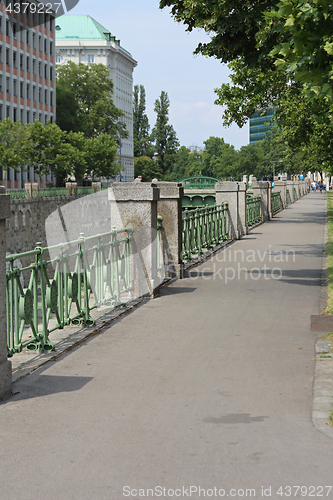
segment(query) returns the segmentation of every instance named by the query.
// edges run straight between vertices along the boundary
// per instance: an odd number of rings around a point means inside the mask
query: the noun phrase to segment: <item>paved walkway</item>
[[[15,397],[0,406],[1,463],[0,467],[1,497],[7,500],[54,500],[170,498],[173,492],[179,498],[205,498],[220,498],[225,489],[225,496],[280,499],[288,496],[333,498],[333,467],[333,439],[315,429],[311,420],[315,359],[314,345],[318,334],[310,330],[310,314],[318,314],[320,306],[320,280],[323,256],[325,220],[325,197],[317,193],[307,196],[276,216],[274,220],[255,229],[245,238],[233,244],[193,270],[190,277],[164,288],[160,298],[147,302],[119,320],[111,327],[73,351],[48,364],[14,384]]]

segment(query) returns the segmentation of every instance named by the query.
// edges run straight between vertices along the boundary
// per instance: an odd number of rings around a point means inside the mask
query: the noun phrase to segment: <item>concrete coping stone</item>
[[[183,191],[184,193],[183,187],[181,183],[173,182],[168,182],[158,181],[157,184],[158,189],[159,187],[160,193],[160,199],[167,199],[174,198],[178,199],[183,197]]]
[[[266,189],[270,187],[270,185],[271,185],[269,181],[253,181],[252,184],[252,189],[258,188],[262,189]]]
[[[238,183],[239,189],[239,191],[245,191],[247,190],[247,186],[246,183],[242,182],[240,182]]]
[[[10,217],[10,196],[9,194],[5,194],[5,191],[0,190],[0,219],[5,219]]]
[[[215,191],[218,192],[238,192],[239,190],[239,185],[237,182],[227,181],[220,181],[222,182],[217,182],[215,185]]]
[[[158,201],[160,197],[159,194],[159,190],[156,184],[151,183],[139,182],[128,182],[124,183],[120,182],[114,182],[108,190],[108,197],[109,201]]]

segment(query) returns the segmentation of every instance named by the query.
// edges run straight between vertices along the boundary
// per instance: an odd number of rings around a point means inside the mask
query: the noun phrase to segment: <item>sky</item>
[[[147,113],[151,128],[155,125],[154,103],[163,91],[167,92],[170,102],[169,119],[176,132],[180,145],[202,147],[205,140],[212,136],[222,137],[224,141],[233,145],[237,149],[249,143],[248,123],[241,130],[236,124],[228,128],[222,125],[222,107],[214,104],[215,96],[214,89],[229,81],[228,77],[229,71],[226,65],[221,64],[217,59],[200,56],[193,56],[193,52],[199,42],[208,38],[204,31],[186,32],[184,25],[174,22],[168,8],[160,10],[158,0],[81,0],[67,15],[89,15],[101,24],[121,41],[121,46],[129,51],[138,64],[133,73],[134,85],[144,85],[146,92]]]

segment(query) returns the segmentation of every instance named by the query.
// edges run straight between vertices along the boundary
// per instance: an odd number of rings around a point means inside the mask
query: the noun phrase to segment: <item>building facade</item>
[[[56,63],[60,65],[70,61],[77,63],[92,64],[97,63],[105,65],[108,69],[114,85],[114,91],[113,98],[115,106],[122,110],[125,115],[123,120],[129,133],[128,138],[121,138],[121,163],[125,181],[132,181],[134,177],[133,132],[133,71],[137,63],[128,51],[121,46],[119,40],[100,24],[88,15],[65,15],[57,18],[55,23],[56,43]]]
[[[49,119],[54,123],[56,118],[55,69],[55,38],[54,17],[52,13],[38,12],[38,9],[31,8],[32,3],[8,3],[7,9],[5,0],[0,0],[0,121],[6,118],[10,118],[15,122],[20,120],[22,124],[32,123],[37,120],[44,124]],[[51,176],[45,176],[41,179],[35,174],[31,167],[28,171],[18,172],[13,171],[5,172],[0,164],[0,185],[4,185],[8,188],[22,188],[25,181],[36,181],[45,186],[46,182],[51,180]]]
[[[268,108],[263,116],[262,114],[262,110],[258,111],[250,117],[249,124],[249,141],[253,146],[257,142],[264,139],[268,130],[272,129],[272,124],[271,122],[273,118],[275,112],[275,108]]]

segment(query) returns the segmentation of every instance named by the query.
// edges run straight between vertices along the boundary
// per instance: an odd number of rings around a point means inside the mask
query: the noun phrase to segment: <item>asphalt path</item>
[[[6,500],[184,498],[266,498],[333,498],[333,440],[316,429],[311,421],[316,333],[310,330],[310,315],[320,313],[320,281],[323,259],[326,197],[318,193],[308,195],[291,206],[191,271],[189,277],[164,288],[160,297],[145,303],[78,348],[41,368],[14,384],[14,397],[0,405],[1,461],[0,465],[1,497]]]

